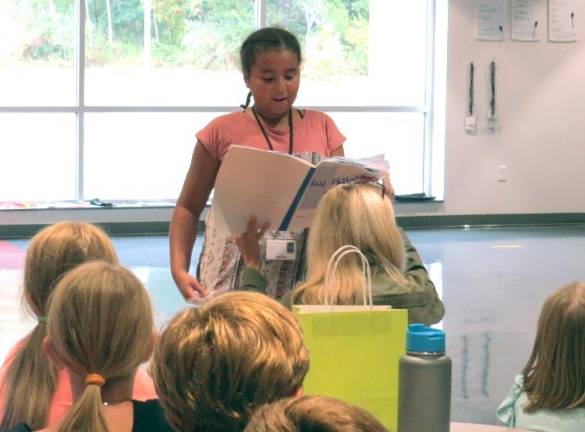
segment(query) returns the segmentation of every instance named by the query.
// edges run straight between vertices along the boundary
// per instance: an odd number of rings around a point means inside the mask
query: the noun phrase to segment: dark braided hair
[[[241,104],[240,107],[244,110],[246,110],[248,107],[250,103],[252,97],[252,93],[251,90],[249,90],[247,95],[245,104]]]
[[[260,52],[271,49],[290,49],[297,57],[300,65],[302,58],[301,51],[299,42],[293,34],[283,29],[274,27],[265,27],[250,34],[243,43],[240,50],[240,55],[242,71],[245,77],[248,77],[256,60],[256,55]],[[244,110],[249,106],[252,95],[251,90],[247,96],[245,104],[241,105]]]

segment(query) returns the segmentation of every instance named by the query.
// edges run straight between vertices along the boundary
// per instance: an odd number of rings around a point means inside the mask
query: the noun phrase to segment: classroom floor
[[[452,421],[497,424],[495,409],[506,394],[515,374],[522,368],[529,355],[539,311],[544,299],[552,290],[569,281],[585,279],[585,226],[541,227],[423,230],[410,230],[409,235],[426,263],[446,305],[447,313],[442,325],[447,334],[447,350],[453,361],[452,398]],[[132,268],[149,289],[154,300],[157,322],[160,326],[184,304],[170,277],[167,237],[117,237],[114,242],[122,263]],[[21,281],[21,267],[28,242],[24,240],[0,241],[0,361],[15,342],[28,331],[33,323],[21,313],[19,293]],[[200,248],[199,243],[193,256],[198,256]]]

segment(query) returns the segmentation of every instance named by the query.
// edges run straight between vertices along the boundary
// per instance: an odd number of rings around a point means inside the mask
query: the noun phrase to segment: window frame
[[[85,115],[89,113],[196,113],[200,112],[213,113],[226,113],[235,111],[233,106],[142,106],[135,105],[121,106],[85,105],[85,40],[86,2],[82,0],[75,0],[76,38],[75,68],[76,72],[76,104],[69,106],[0,106],[0,113],[70,113],[76,115],[76,171],[75,182],[76,200],[84,200],[84,135]],[[435,128],[437,119],[434,112],[435,102],[435,65],[437,7],[436,0],[427,0],[427,35],[425,104],[413,106],[379,105],[308,106],[304,108],[327,112],[366,113],[371,112],[398,113],[420,113],[424,115],[423,148],[423,192],[430,196],[433,192],[433,169],[437,164],[433,157],[433,148],[437,139]],[[255,0],[255,22],[256,28],[264,27],[267,22],[267,0]],[[443,191],[441,184],[437,189]]]

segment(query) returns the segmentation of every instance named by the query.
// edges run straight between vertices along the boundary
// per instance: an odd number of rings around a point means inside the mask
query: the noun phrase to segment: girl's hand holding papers
[[[258,227],[255,215],[248,220],[247,231],[241,234],[235,236],[235,241],[238,247],[246,265],[246,267],[259,271],[261,262],[259,241],[264,235],[269,227],[269,223],[264,223]]]

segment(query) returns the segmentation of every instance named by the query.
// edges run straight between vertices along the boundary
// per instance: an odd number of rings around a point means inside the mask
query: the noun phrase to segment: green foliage
[[[131,63],[140,61],[142,56],[144,16],[142,0],[87,0],[86,37],[86,63],[92,65],[99,65],[122,62]],[[109,33],[110,19],[112,27],[112,41],[109,40]],[[108,15],[107,1],[110,5],[110,15]]]
[[[339,36],[332,26],[324,26],[314,32],[307,40],[305,51],[309,59],[304,70],[304,75],[314,79],[322,78],[333,75],[337,75],[343,72],[344,63],[343,52],[343,47]]]
[[[184,64],[181,58],[182,52],[174,45],[159,43],[155,41],[152,46],[153,66],[174,66]]]
[[[159,33],[158,43],[164,43],[166,46],[179,44],[184,36],[186,27],[185,24],[190,8],[189,2],[181,0],[153,0],[154,16]]]
[[[239,48],[243,39],[254,29],[254,0],[152,0],[151,18],[152,66],[167,66],[189,65],[201,69],[231,69],[239,66]],[[269,23],[284,27],[297,35],[310,59],[305,70],[309,75],[318,76],[333,74],[367,74],[368,18],[369,0],[267,0]],[[91,64],[103,64],[141,62],[144,40],[144,0],[80,0],[87,2],[86,43],[86,59]],[[18,6],[20,22],[25,22],[30,34],[30,41],[23,49],[22,57],[28,59],[61,62],[72,62],[74,58],[74,24],[75,0],[11,0]]]
[[[90,43],[95,43],[95,41],[100,41],[102,37],[107,41],[109,23],[109,19],[111,18],[114,37],[115,40],[134,44],[138,45],[142,45],[144,20],[142,0],[87,0],[87,13],[86,32]],[[111,17],[108,16],[107,2],[110,1]]]
[[[25,36],[25,41],[21,49],[20,56],[26,60],[50,60],[60,64],[71,64],[74,59],[74,5],[73,0],[15,0],[15,18],[25,25],[27,32]]]
[[[144,22],[143,0],[110,0],[112,3],[112,18],[115,37],[125,42],[139,46],[143,45]],[[100,27],[105,34],[107,34],[107,16],[101,16],[100,23]],[[94,2],[98,2],[102,4],[102,11],[106,11],[105,0],[89,0]]]
[[[309,23],[306,17],[306,12],[298,0],[278,0],[280,1],[268,0],[267,14],[269,19],[269,25],[275,25],[286,29],[297,35],[302,45],[304,45],[306,34],[312,30],[308,27]],[[314,0],[309,0],[311,1],[305,2],[307,6],[311,6],[314,2]]]
[[[191,14],[187,17],[186,32],[182,41],[182,51],[181,62],[193,65],[198,68],[207,69],[231,69],[239,65],[239,49],[243,40],[253,30],[254,14],[253,1],[249,0],[245,2],[238,0],[201,0],[196,2],[196,7],[191,7]]]
[[[369,33],[368,31],[369,23],[367,19],[363,19],[357,18],[352,21],[352,25],[344,36],[347,48],[345,51],[346,59],[346,66],[348,66],[348,72],[360,75],[367,75],[368,71],[368,49]]]
[[[336,74],[367,74],[367,66],[369,13],[369,5],[368,0],[270,0],[268,14],[271,18],[271,24],[282,26],[298,35],[309,61],[304,70],[304,74],[316,78]]]
[[[369,12],[369,0],[339,0],[340,6],[346,9],[351,19],[365,19],[367,20]]]

